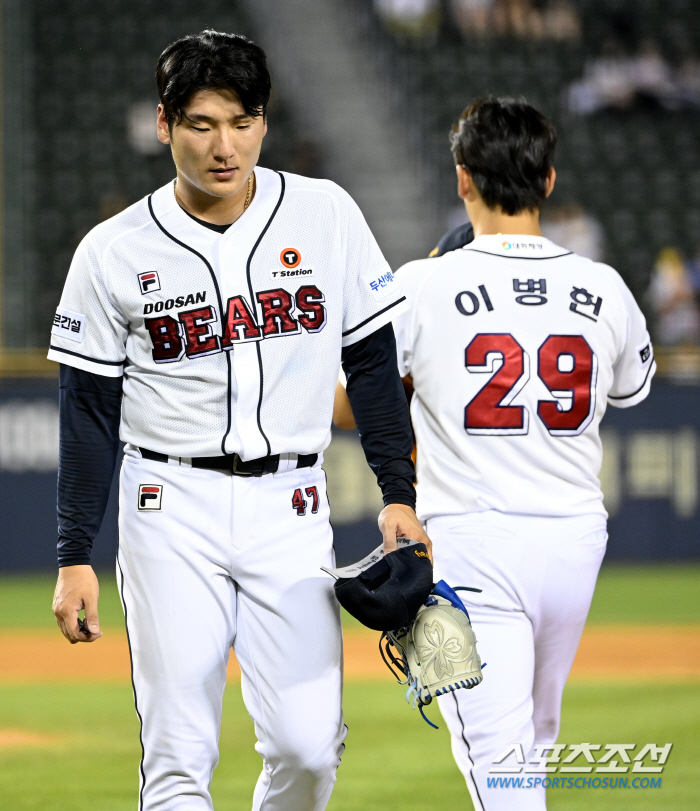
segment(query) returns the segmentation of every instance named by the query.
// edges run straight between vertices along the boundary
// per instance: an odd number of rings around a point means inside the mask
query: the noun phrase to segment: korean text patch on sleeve
[[[61,308],[58,308],[54,317],[51,331],[53,335],[64,338],[81,344],[84,338],[86,319],[85,315]]]

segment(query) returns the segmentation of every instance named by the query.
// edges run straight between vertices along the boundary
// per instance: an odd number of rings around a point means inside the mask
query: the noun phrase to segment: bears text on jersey
[[[327,320],[324,294],[315,285],[304,285],[298,289],[295,295],[282,288],[257,292],[256,297],[261,307],[262,315],[261,323],[257,322],[253,311],[245,297],[238,294],[228,300],[221,335],[215,333],[213,325],[220,320],[215,307],[211,305],[192,310],[179,312],[177,319],[169,315],[145,319],[144,323],[150,335],[153,345],[153,358],[156,363],[176,362],[185,357],[191,359],[229,350],[236,344],[285,335],[299,334],[302,328],[309,333],[321,332]]]

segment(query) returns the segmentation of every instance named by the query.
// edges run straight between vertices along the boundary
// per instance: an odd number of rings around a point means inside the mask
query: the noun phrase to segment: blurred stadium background
[[[675,742],[662,797],[631,791],[622,805],[616,792],[594,792],[599,809],[697,809],[700,712],[700,522],[698,468],[700,395],[700,6],[696,0],[109,0],[0,0],[0,59],[0,808],[44,811],[115,811],[133,807],[139,751],[128,683],[128,662],[116,591],[107,573],[102,577],[104,641],[70,649],[57,635],[49,609],[55,562],[55,493],[58,440],[57,369],[45,360],[51,322],[74,249],[88,230],[173,177],[170,152],[155,139],[155,60],[168,41],[208,26],[249,35],[268,51],[274,89],[261,164],[277,169],[332,178],[346,187],[359,203],[393,267],[427,254],[442,234],[465,218],[456,193],[447,135],[452,122],[472,99],[487,93],[524,95],[553,119],[559,132],[557,187],[543,214],[544,233],[560,244],[618,268],[648,316],[660,369],[647,402],[630,411],[609,410],[603,425],[605,460],[601,477],[611,518],[609,552],[566,700],[562,741]],[[451,762],[446,732],[430,733],[401,703],[400,690],[352,657],[370,639],[346,622],[347,710],[351,735],[332,809],[417,811],[437,802],[447,811],[470,807],[461,777]],[[338,558],[349,563],[379,543],[375,518],[381,501],[354,432],[337,431],[325,457]],[[222,763],[215,780],[218,809],[246,809],[259,765],[235,678],[231,679],[222,737]],[[116,510],[112,499],[95,551],[95,564],[105,570],[114,564]],[[591,792],[553,792],[553,809],[590,809]]]

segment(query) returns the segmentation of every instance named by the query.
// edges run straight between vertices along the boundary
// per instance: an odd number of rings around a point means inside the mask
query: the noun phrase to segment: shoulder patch
[[[85,326],[87,320],[85,315],[64,309],[58,308],[53,319],[52,334],[78,343],[83,343]]]

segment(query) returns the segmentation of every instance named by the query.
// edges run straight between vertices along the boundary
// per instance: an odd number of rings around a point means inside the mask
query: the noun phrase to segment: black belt
[[[275,473],[279,468],[280,454],[272,455],[248,461],[243,461],[238,454],[224,456],[192,458],[187,460],[193,468],[199,468],[225,471],[235,475],[247,477],[258,477],[270,473]],[[318,454],[298,454],[296,468],[312,467],[318,461]],[[166,454],[156,452],[143,448],[139,448],[143,457],[149,460],[167,463],[170,457]]]

